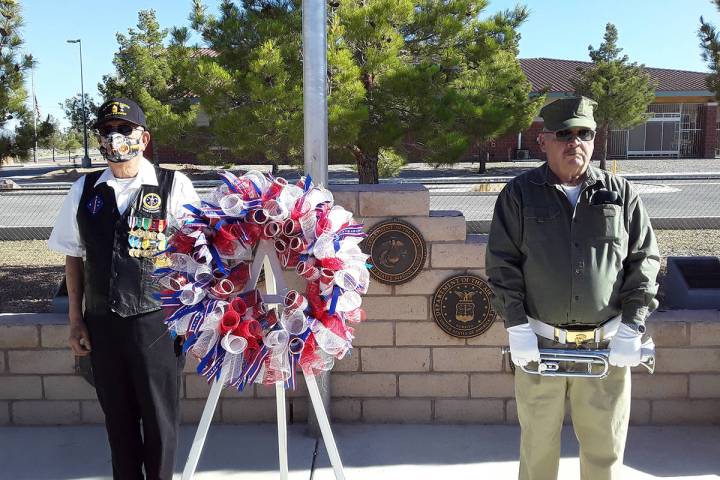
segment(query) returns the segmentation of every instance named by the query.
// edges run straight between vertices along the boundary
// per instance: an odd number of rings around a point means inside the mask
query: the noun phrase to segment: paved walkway
[[[519,429],[513,426],[351,425],[336,425],[334,429],[348,480],[434,480],[439,478],[450,480],[478,479],[499,480],[516,478]],[[79,427],[0,427],[0,453],[1,477],[10,479],[55,480],[69,479],[84,480],[109,478],[110,466],[103,426],[83,426]],[[631,427],[626,454],[625,480],[672,479],[704,480],[720,478],[720,427]],[[195,478],[199,480],[240,479],[246,480],[277,479],[277,443],[274,424],[241,426],[213,426]],[[289,461],[292,480],[332,480],[334,476],[321,445],[314,470],[312,464],[316,441],[303,435],[304,425],[289,428]],[[571,428],[563,431],[563,448],[559,480],[578,480],[577,446]],[[178,471],[182,469],[195,428],[187,425],[182,431]]]

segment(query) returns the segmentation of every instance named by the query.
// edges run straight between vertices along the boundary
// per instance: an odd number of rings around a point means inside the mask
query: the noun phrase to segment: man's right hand
[[[91,350],[91,345],[87,328],[83,320],[74,320],[70,324],[69,344],[76,356],[85,356],[89,354]]]
[[[540,355],[537,336],[528,323],[508,328],[510,353],[513,363],[518,366],[525,366],[531,362],[539,362]]]

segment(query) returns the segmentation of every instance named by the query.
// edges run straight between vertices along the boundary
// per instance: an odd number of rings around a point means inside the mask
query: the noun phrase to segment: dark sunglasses
[[[101,126],[95,130],[100,136],[106,136],[114,132],[116,132],[126,136],[131,134],[134,130],[140,127],[134,125],[124,124],[112,126]]]
[[[554,134],[557,141],[566,142],[570,141],[576,137],[583,141],[590,141],[594,139],[595,135],[595,131],[590,129],[581,129],[576,132],[578,133],[573,133],[573,131],[569,129],[554,132]],[[546,132],[549,133],[553,133],[553,132]]]

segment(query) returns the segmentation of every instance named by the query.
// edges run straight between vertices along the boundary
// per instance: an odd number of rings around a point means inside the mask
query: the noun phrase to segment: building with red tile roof
[[[713,93],[709,91],[705,81],[708,73],[646,67],[645,69],[657,84],[655,100],[648,108],[648,118],[646,122],[630,130],[612,130],[608,144],[608,155],[612,158],[652,157],[689,158],[714,158],[718,144],[717,103]],[[520,59],[520,65],[531,84],[533,93],[547,92],[547,102],[566,96],[574,96],[571,80],[578,76],[578,69],[591,68],[592,62],[545,58]],[[537,144],[537,136],[542,130],[542,119],[538,118],[525,132],[508,134],[487,143],[478,154],[484,155],[491,161],[501,161],[526,158],[545,158]],[[596,148],[595,156],[600,155],[600,149]],[[596,145],[603,139],[597,138]]]

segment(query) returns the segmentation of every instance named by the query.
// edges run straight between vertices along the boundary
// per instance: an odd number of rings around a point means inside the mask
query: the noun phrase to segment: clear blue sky
[[[587,60],[587,45],[597,46],[601,41],[605,24],[610,21],[618,27],[620,45],[632,60],[654,67],[702,71],[707,70],[701,59],[696,35],[700,14],[720,25],[720,15],[709,0],[606,0],[595,2],[584,0],[529,0],[524,2],[531,10],[530,18],[522,28],[521,58],[540,57]],[[138,9],[155,8],[161,27],[187,25],[191,0],[123,0],[114,2],[81,0],[22,0],[25,22],[24,33],[25,49],[36,57],[39,63],[35,71],[35,88],[42,115],[51,114],[65,123],[58,103],[80,91],[78,45],[65,43],[67,39],[82,38],[83,44],[85,91],[98,98],[97,85],[103,75],[112,72],[112,57],[117,48],[115,34],[136,26]],[[516,0],[490,0],[488,14],[516,5]],[[204,0],[212,12],[221,0]]]

